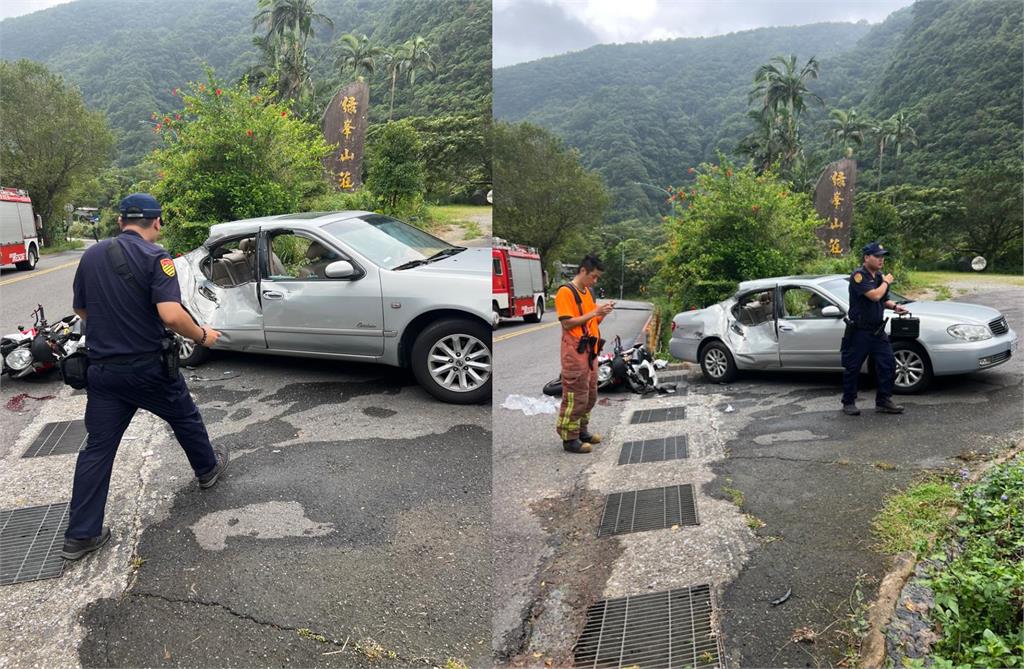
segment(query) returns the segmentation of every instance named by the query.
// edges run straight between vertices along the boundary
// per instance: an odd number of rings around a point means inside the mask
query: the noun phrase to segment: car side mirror
[[[331,263],[324,269],[325,277],[333,279],[343,279],[356,277],[359,273],[350,261],[344,260],[340,260]]]
[[[837,318],[842,316],[842,311],[837,307],[833,305],[828,305],[823,308],[821,312],[822,317],[826,317]]]

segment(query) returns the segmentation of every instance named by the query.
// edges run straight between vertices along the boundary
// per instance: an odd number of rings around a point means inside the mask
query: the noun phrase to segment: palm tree
[[[340,38],[337,46],[339,54],[337,60],[337,65],[342,72],[352,70],[357,79],[362,78],[361,75],[372,75],[375,71],[376,59],[383,54],[383,49],[372,44],[367,36],[348,33]]]
[[[389,51],[384,52],[383,57],[387,71],[391,81],[390,86],[390,92],[389,121],[392,119],[396,84],[399,77],[405,70],[407,59],[406,45],[402,44],[395,47]]]
[[[896,165],[898,166],[903,145],[914,146],[918,146],[918,141],[915,129],[910,125],[909,120],[905,112],[900,110],[889,119],[892,124],[892,133],[891,142],[895,147],[895,153]]]
[[[417,36],[406,42],[405,47],[407,53],[406,60],[406,69],[410,86],[414,86],[417,72],[422,71],[431,74],[436,73],[436,66],[428,50],[428,43],[424,37]]]
[[[754,87],[749,94],[748,103],[760,98],[762,99],[762,110],[779,119],[785,138],[785,149],[783,155],[783,168],[799,158],[800,153],[798,131],[799,116],[806,110],[806,100],[813,100],[823,105],[823,100],[807,88],[806,82],[818,77],[819,65],[815,58],[811,57],[798,73],[796,55],[791,55],[788,59],[781,56],[773,58],[757,70],[754,80]]]
[[[763,172],[772,166],[784,153],[784,143],[778,118],[765,110],[751,110],[746,114],[754,121],[755,129],[740,141],[736,151],[752,158],[757,172]]]
[[[879,146],[878,175],[876,190],[881,191],[882,172],[884,155],[886,145],[892,141],[895,129],[893,120],[890,116],[890,118],[875,124],[872,128],[872,131]]]
[[[263,40],[274,47],[275,66],[279,73],[279,89],[283,97],[298,99],[311,82],[309,65],[306,52],[306,44],[313,31],[313,21],[321,22],[333,27],[333,21],[327,16],[314,11],[317,0],[259,0],[257,14],[252,18],[253,31],[266,27],[266,33]]]
[[[871,123],[869,119],[860,117],[855,108],[848,111],[833,109],[830,113],[828,136],[830,146],[837,142],[845,145],[845,154],[848,158],[853,156],[853,144],[859,147],[863,144],[866,133],[871,129]]]

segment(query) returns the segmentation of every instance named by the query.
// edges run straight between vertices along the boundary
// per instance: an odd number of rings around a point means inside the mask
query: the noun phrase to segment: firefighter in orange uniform
[[[565,451],[576,453],[590,453],[592,445],[600,442],[600,436],[588,432],[590,413],[597,400],[597,369],[596,360],[601,348],[599,322],[614,309],[614,302],[596,305],[592,290],[605,269],[595,254],[589,254],[581,261],[578,272],[571,282],[561,287],[556,294],[555,305],[559,320],[562,324],[561,357],[562,402],[556,427]]]

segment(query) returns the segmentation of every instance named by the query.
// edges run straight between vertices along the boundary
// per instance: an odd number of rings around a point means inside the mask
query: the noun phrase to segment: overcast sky
[[[897,9],[912,4],[913,0],[546,0],[494,0],[493,35],[493,67],[500,67],[585,48],[595,44],[633,42],[684,37],[710,36],[768,26],[799,25],[830,21],[857,21],[880,22]]]
[[[11,17],[27,14],[54,6],[60,4],[64,4],[72,0],[0,0],[0,20]]]

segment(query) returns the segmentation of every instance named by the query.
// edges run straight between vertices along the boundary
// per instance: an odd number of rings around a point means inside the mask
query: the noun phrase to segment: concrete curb
[[[897,601],[906,583],[914,572],[918,563],[912,551],[905,551],[895,556],[895,566],[884,576],[879,589],[878,596],[868,609],[869,630],[861,647],[860,658],[857,666],[867,669],[884,667],[887,657],[885,630],[889,625],[894,614]],[[1005,453],[985,463],[969,476],[968,483],[973,484],[980,480],[986,472],[994,466],[1007,462],[1024,450],[1024,440],[1012,447]],[[952,511],[948,514],[952,517],[957,511]]]

